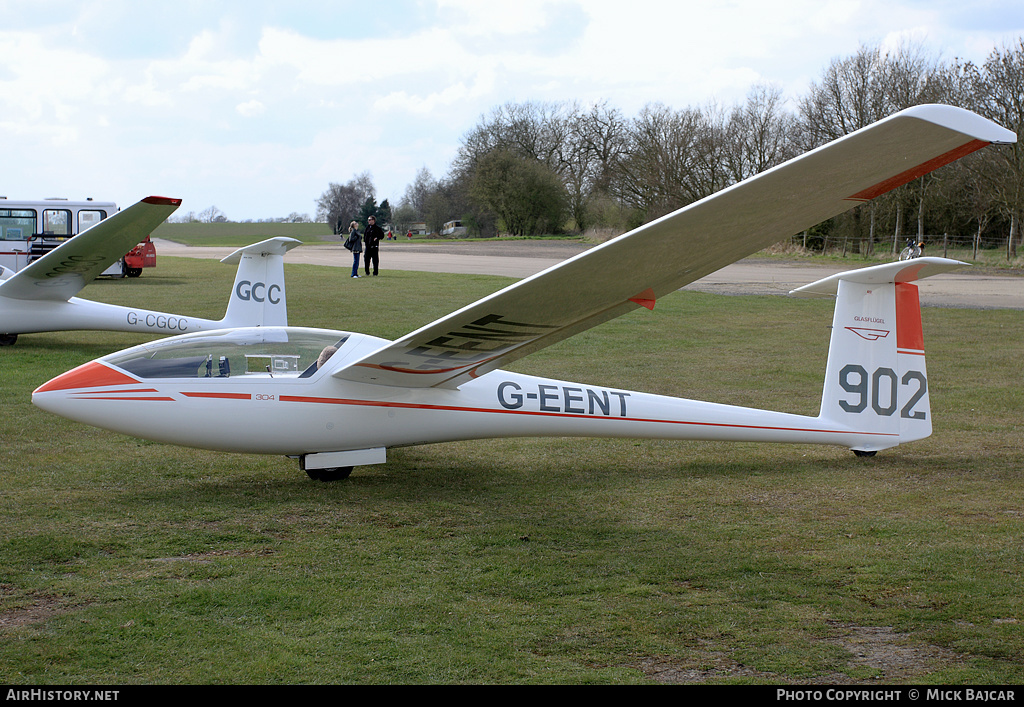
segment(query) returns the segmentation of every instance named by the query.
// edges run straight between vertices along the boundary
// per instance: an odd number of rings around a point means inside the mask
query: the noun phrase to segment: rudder
[[[239,264],[223,323],[224,327],[241,326],[286,326],[288,322],[283,257],[287,251],[301,244],[296,238],[276,237],[240,249],[220,261],[227,264]]]
[[[852,431],[857,438],[850,448],[860,452],[872,452],[929,436],[932,430],[918,288],[913,281],[967,264],[940,258],[922,258],[917,260],[880,265],[837,274],[793,291],[800,296],[837,296],[820,411],[820,417]]]
[[[863,442],[853,448],[859,451],[875,451],[899,444],[899,423],[896,413],[899,406],[897,338],[895,334],[895,298],[893,284],[873,285],[841,279],[838,289],[821,404],[820,417],[865,434]]]

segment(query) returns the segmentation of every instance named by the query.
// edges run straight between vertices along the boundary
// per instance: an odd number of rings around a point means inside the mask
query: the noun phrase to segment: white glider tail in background
[[[295,239],[278,237],[245,247],[224,258],[222,262],[239,265],[225,317],[220,321],[106,304],[81,299],[74,296],[106,268],[165,220],[180,204],[180,200],[161,197],[150,197],[100,222],[14,274],[8,274],[0,283],[0,345],[15,343],[18,334],[70,330],[97,330],[134,331],[158,334],[176,334],[239,326],[288,325],[283,270],[283,254],[301,243]]]
[[[657,299],[720,268],[991,143],[1014,143],[1016,135],[970,112],[946,106],[919,106],[899,113],[691,205],[484,298],[394,342],[354,333],[296,328],[238,329],[168,338],[103,357],[45,383],[33,393],[33,402],[42,408],[85,423],[157,441],[212,449],[296,456],[310,477],[324,479],[347,477],[352,466],[384,462],[387,447],[467,439],[513,436],[587,436],[815,443],[841,445],[865,455],[931,434],[931,419],[916,280],[964,264],[935,257],[875,266],[834,276],[795,291],[794,295],[837,296],[824,390],[818,417],[715,404],[520,375],[497,367],[638,307],[653,308]]]

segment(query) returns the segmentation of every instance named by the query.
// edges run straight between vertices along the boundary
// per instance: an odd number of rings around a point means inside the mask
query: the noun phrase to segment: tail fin
[[[276,237],[239,249],[220,261],[227,264],[238,264],[238,268],[224,319],[220,322],[224,327],[241,326],[287,326],[287,311],[283,262],[283,256],[288,250],[302,244],[296,238]]]
[[[962,262],[940,258],[919,258],[914,260],[884,264],[838,274],[794,290],[792,294],[811,297],[836,295],[836,302],[820,414],[820,418],[865,435],[864,443],[851,447],[858,452],[872,452],[929,436],[932,428],[918,291],[915,281],[966,265]]]

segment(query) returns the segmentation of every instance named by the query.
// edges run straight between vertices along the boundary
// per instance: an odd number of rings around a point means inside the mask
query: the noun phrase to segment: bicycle
[[[923,255],[924,241],[916,242],[912,239],[907,239],[907,246],[899,253],[899,260],[903,261],[920,257]]]

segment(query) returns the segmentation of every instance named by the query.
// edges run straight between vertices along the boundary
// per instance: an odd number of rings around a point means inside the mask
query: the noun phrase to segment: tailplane
[[[276,237],[239,249],[220,261],[227,264],[238,264],[238,268],[224,319],[220,322],[224,327],[245,326],[286,326],[288,322],[285,289],[283,256],[287,251],[301,244],[296,238]]]
[[[859,454],[868,454],[906,442],[928,437],[932,430],[918,288],[914,281],[967,265],[959,261],[929,257],[880,265],[841,273],[794,290],[791,294],[807,297],[836,296],[836,302],[820,414],[820,418],[865,435],[863,442],[850,447]]]

